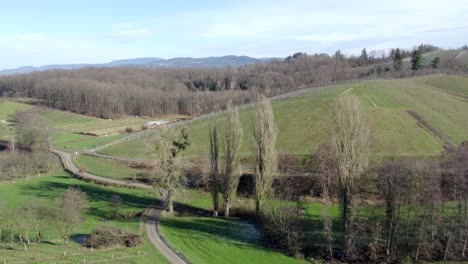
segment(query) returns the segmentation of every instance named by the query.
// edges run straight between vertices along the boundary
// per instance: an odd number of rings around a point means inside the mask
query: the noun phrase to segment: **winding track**
[[[147,235],[151,242],[167,260],[175,264],[188,264],[189,262],[182,256],[169,247],[161,237],[158,230],[159,222],[159,218],[162,211],[162,206],[158,205],[147,209],[145,217],[145,226]],[[80,170],[73,162],[73,154],[56,149],[51,149],[52,152],[59,156],[65,169],[71,172],[76,177],[87,181],[91,181],[99,184],[126,187],[131,188],[150,189],[153,187],[146,184],[122,181],[103,177],[86,172],[80,172]],[[158,130],[146,130],[144,131],[140,131],[105,145],[84,151],[79,151],[75,153],[84,153],[90,155],[122,161],[140,161],[144,162],[148,160],[138,160],[105,155],[97,153],[97,151],[116,144],[137,138],[141,135],[154,133]],[[309,92],[315,87],[308,87],[278,95],[270,98],[273,101],[277,101],[299,96]],[[203,119],[209,116],[211,114],[208,114],[188,120],[170,124],[170,126],[178,126],[188,124],[196,120]],[[241,106],[241,108],[249,108],[254,106],[254,102],[246,105]]]
[[[151,242],[166,259],[175,264],[188,264],[185,260],[168,246],[161,237],[158,231],[159,219],[162,210],[162,206],[156,206],[148,209],[145,216],[145,226],[147,235]],[[55,149],[51,149],[52,152],[59,156],[65,169],[69,171],[79,178],[85,180],[105,185],[111,185],[132,188],[150,189],[153,188],[149,185],[138,183],[133,183],[102,177],[86,172],[80,172],[79,168],[72,161],[72,154]]]

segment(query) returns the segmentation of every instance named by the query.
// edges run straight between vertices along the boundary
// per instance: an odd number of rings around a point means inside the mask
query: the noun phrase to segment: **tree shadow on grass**
[[[313,211],[306,214],[306,220],[304,236],[304,251],[306,255],[313,256],[322,256],[328,246],[326,239],[326,234],[324,228],[324,222],[320,211]],[[341,238],[342,228],[341,221],[339,215],[330,215],[332,222],[333,241],[332,244],[333,249],[337,252],[341,250],[342,242],[342,236]],[[382,216],[378,212],[382,209],[377,206],[369,206],[364,209],[360,208],[359,215],[362,217],[367,218],[367,223],[375,223],[379,221],[383,221]],[[366,226],[365,229],[371,228],[370,226]]]
[[[28,185],[22,186],[22,194],[28,195],[35,197],[47,199],[52,201],[56,199],[70,187],[78,188],[82,191],[86,193],[90,206],[89,210],[87,214],[96,217],[107,220],[123,220],[127,221],[131,219],[122,219],[115,216],[114,208],[111,205],[111,199],[113,195],[119,195],[122,201],[121,210],[126,210],[131,209],[135,211],[143,211],[149,207],[161,204],[161,200],[157,198],[147,190],[135,189],[130,189],[123,187],[104,186],[75,179],[69,176],[55,176],[49,181],[43,181],[33,185]],[[175,209],[183,214],[196,215],[208,215],[209,211],[183,203],[175,202]],[[99,204],[101,203],[108,203],[107,205]],[[140,221],[136,217],[134,221]],[[140,216],[138,214],[134,216]]]
[[[180,217],[181,216],[208,216],[213,213],[212,212],[203,208],[199,207],[197,207],[181,202],[174,202],[174,209]]]
[[[142,190],[140,194],[131,192],[138,192],[135,190],[126,190],[122,188],[100,186],[91,183],[74,181],[67,183],[66,180],[70,180],[72,178],[65,176],[55,176],[59,179],[66,179],[62,182],[50,181],[41,182],[33,186],[29,185],[21,187],[23,194],[30,195],[35,197],[53,200],[57,198],[69,188],[72,187],[78,188],[82,191],[85,192],[90,203],[90,208],[88,214],[99,218],[112,219],[113,211],[114,210],[110,205],[111,197],[114,195],[119,195],[122,200],[122,208],[126,209],[131,208],[137,210],[143,210],[157,203],[158,200],[147,195]],[[103,202],[109,203],[109,206],[92,206],[94,204]]]
[[[213,236],[218,238],[227,242],[232,242],[232,245],[240,248],[247,247],[255,248],[267,251],[277,252],[277,250],[266,246],[262,242],[257,236],[257,234],[253,235],[247,234],[244,229],[248,228],[256,232],[254,225],[241,220],[230,218],[231,219],[208,217],[191,217],[190,220],[178,217],[168,217],[160,219],[161,225],[170,228],[176,229],[183,233],[187,233],[196,232],[193,234],[200,233],[201,237],[205,234],[208,236]]]

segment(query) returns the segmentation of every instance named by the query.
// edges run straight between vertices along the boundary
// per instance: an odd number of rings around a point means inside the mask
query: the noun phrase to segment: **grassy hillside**
[[[420,78],[419,82],[427,85],[441,89],[449,93],[463,97],[468,99],[468,78],[463,76],[455,75],[445,75],[439,74],[441,75],[436,75]]]
[[[423,65],[429,66],[431,62],[434,58],[439,57],[442,65],[450,67],[451,66],[468,66],[468,50],[458,49],[454,50],[439,50],[423,54],[424,59],[423,63],[425,64]]]
[[[26,110],[32,108],[33,106],[26,104],[9,100],[4,99],[0,99],[0,120],[8,120],[12,114],[17,113],[15,112]]]
[[[14,128],[12,124],[11,123],[11,115],[19,111],[23,111],[32,108],[32,106],[27,104],[22,103],[4,99],[0,99],[0,139],[2,139],[2,137],[6,137],[14,133]]]
[[[450,142],[456,146],[468,138],[468,103],[464,97],[468,92],[468,81],[465,77],[452,75],[433,75],[424,77],[399,80],[378,80],[366,81],[345,85],[311,88],[310,92],[300,97],[274,102],[273,107],[279,135],[277,145],[278,150],[283,153],[306,154],[313,153],[321,143],[327,142],[330,138],[332,111],[333,103],[338,96],[343,96],[350,94],[358,96],[367,115],[372,130],[372,151],[375,157],[382,157],[390,155],[409,156],[421,156],[436,155],[443,150],[443,142]],[[189,157],[202,157],[208,155],[208,123],[206,118],[192,122],[188,127],[193,144],[186,150]],[[101,151],[106,154],[136,158],[145,158],[144,139],[139,139],[112,146]],[[244,130],[244,141],[242,147],[242,153],[246,155],[250,153],[253,109],[246,109],[241,112],[240,116]],[[421,119],[416,119],[407,112],[415,112]],[[222,128],[226,118],[221,115],[220,124]]]

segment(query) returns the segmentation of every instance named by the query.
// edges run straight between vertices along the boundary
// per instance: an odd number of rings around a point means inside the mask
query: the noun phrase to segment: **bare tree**
[[[113,209],[114,216],[117,217],[119,216],[119,210],[122,206],[122,199],[119,195],[115,194],[113,195],[112,196],[110,200],[111,204],[111,205]]]
[[[37,152],[41,150],[46,150],[50,145],[51,139],[55,131],[41,115],[37,113],[37,110],[28,110],[16,113],[13,117],[15,119],[16,123],[17,142],[22,148],[27,149],[33,152]]]
[[[352,214],[353,198],[355,190],[355,182],[362,174],[366,169],[368,165],[369,149],[369,140],[370,132],[363,112],[360,107],[359,98],[352,96],[339,98],[334,110],[334,127],[332,143],[332,148],[334,152],[338,181],[338,195],[340,207],[343,241],[343,249],[345,254],[350,255],[351,251],[352,240],[350,226],[351,228],[351,218]]]
[[[232,101],[229,101],[227,105],[227,118],[225,134],[225,151],[224,155],[225,159],[225,168],[223,176],[223,193],[225,212],[225,216],[229,217],[230,208],[232,201],[235,197],[239,183],[239,179],[241,174],[240,152],[242,136],[243,133],[240,121],[238,108],[233,105]]]
[[[154,182],[156,187],[165,199],[165,207],[169,214],[173,214],[173,198],[176,188],[180,185],[181,179],[181,170],[183,166],[180,155],[183,150],[190,144],[187,130],[183,128],[178,131],[167,129],[162,129],[155,139],[156,145],[154,153],[156,156],[156,171],[154,175]]]
[[[220,178],[219,171],[219,158],[218,160],[219,152],[219,141],[218,134],[217,119],[215,115],[211,115],[209,122],[209,128],[210,150],[210,160],[211,166],[209,182],[209,188],[211,193],[213,205],[213,212],[214,216],[218,216],[219,198],[219,176]]]
[[[19,241],[23,246],[23,248],[26,252],[28,249],[28,247],[31,243],[31,237],[34,227],[37,223],[38,214],[35,207],[31,206],[27,206],[29,207],[20,208],[16,210],[16,214],[14,216],[15,220],[15,224],[18,234]]]
[[[319,181],[321,189],[321,197],[325,203],[330,203],[332,198],[336,192],[335,188],[336,178],[336,167],[334,163],[334,155],[331,144],[321,144],[318,148],[316,154],[316,162],[318,166],[321,175],[320,176]]]
[[[263,95],[258,95],[256,108],[254,129],[253,138],[253,143],[255,167],[255,188],[256,210],[257,215],[261,214],[263,201],[268,197],[271,191],[273,179],[277,169],[276,141],[277,135],[276,127],[274,123],[274,116],[270,101]]]
[[[77,228],[82,221],[82,214],[87,210],[89,206],[87,201],[86,194],[78,189],[70,187],[59,199],[57,204],[56,211],[56,226],[59,233],[64,240],[64,244],[68,243],[70,236],[75,228]]]

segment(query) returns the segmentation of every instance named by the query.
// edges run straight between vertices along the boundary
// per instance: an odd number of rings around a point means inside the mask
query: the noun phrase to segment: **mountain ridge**
[[[16,68],[0,70],[0,75],[8,75],[53,70],[71,70],[92,67],[130,67],[153,68],[217,68],[229,66],[234,67],[240,67],[246,65],[265,62],[275,59],[273,58],[256,58],[247,56],[227,55],[218,57],[214,56],[201,58],[187,57],[179,57],[167,59],[156,57],[146,57],[114,60],[106,63],[97,63],[93,64],[89,63],[67,64],[55,64],[39,66],[24,66]]]

